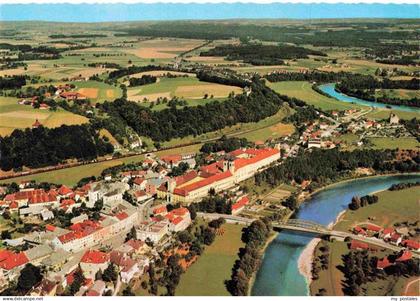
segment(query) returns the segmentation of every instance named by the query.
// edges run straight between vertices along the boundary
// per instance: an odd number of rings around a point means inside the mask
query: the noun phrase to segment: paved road
[[[208,220],[212,220],[220,218],[224,218],[225,219],[227,223],[238,223],[248,225],[252,223],[255,219],[251,219],[243,217],[225,214],[211,213],[206,213],[198,212],[197,215],[198,216]]]

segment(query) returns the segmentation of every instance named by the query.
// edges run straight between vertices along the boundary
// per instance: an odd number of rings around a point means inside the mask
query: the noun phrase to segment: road
[[[251,219],[243,217],[225,214],[211,213],[207,213],[199,212],[198,211],[197,216],[203,218],[203,219],[212,220],[220,218],[224,218],[225,219],[227,223],[236,223],[248,225],[252,223],[255,219]]]

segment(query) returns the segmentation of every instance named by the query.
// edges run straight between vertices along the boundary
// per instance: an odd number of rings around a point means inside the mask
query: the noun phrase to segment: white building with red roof
[[[11,251],[3,249],[4,250],[0,250],[0,273],[10,281],[14,279],[19,275],[19,271],[30,261],[24,252],[15,253]]]
[[[169,230],[173,232],[177,232],[185,230],[191,224],[191,220],[190,213],[188,209],[184,207],[182,207],[174,209],[165,215],[165,217],[170,223]]]
[[[227,154],[228,159],[218,161],[209,165],[201,166],[199,174],[192,174],[193,178],[186,181],[169,181],[166,187],[163,185],[158,188],[158,197],[163,198],[169,195],[170,201],[177,202],[188,203],[199,200],[208,195],[209,190],[213,189],[217,192],[231,188],[234,185],[251,177],[262,168],[267,166],[280,159],[280,150],[273,148],[264,148],[260,149],[239,149]]]
[[[232,210],[232,215],[238,214],[244,209],[247,204],[248,206],[249,200],[248,196],[244,196],[240,198],[233,204],[232,203],[231,212]]]
[[[88,278],[94,279],[95,278],[95,274],[100,270],[104,271],[108,266],[110,262],[110,254],[96,250],[89,250],[84,253],[84,254],[80,262],[80,266],[82,270],[85,277]]]

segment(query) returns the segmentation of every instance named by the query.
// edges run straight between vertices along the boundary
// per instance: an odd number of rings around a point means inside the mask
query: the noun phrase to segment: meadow
[[[208,246],[203,253],[198,259],[182,276],[176,291],[176,296],[228,296],[230,295],[225,286],[224,281],[230,279],[233,265],[236,260],[239,249],[245,245],[241,240],[241,233],[243,226],[234,224],[225,224],[220,228],[225,231],[223,235],[218,235],[212,245]]]
[[[359,108],[362,107],[354,104],[341,102],[318,93],[312,89],[312,84],[308,82],[300,81],[289,81],[285,82],[280,82],[272,83],[268,82],[268,86],[278,93],[284,95],[297,98],[302,100],[321,109],[326,110],[345,110],[350,109]]]
[[[13,132],[13,130],[18,129],[31,128],[37,118],[43,126],[51,128],[60,126],[64,124],[67,125],[83,124],[89,121],[86,117],[69,112],[59,108],[55,111],[35,109],[28,105],[20,105],[17,98],[9,97],[0,97],[0,136],[6,136]]]
[[[224,98],[228,96],[231,91],[237,94],[242,93],[242,88],[214,83],[203,82],[194,77],[188,77],[168,78],[164,77],[159,79],[156,83],[136,87],[128,88],[127,94],[129,100],[138,101],[143,101],[145,98],[149,101],[155,101],[159,98],[163,98],[165,97],[169,99],[175,96],[187,99],[202,99],[207,94],[210,99],[212,94],[214,98]]]
[[[76,87],[76,91],[82,94],[88,98],[92,103],[101,103],[106,100],[111,101],[122,96],[122,90],[118,87],[107,84],[102,82],[96,81],[79,81],[75,82],[70,82],[70,84],[74,84]]]

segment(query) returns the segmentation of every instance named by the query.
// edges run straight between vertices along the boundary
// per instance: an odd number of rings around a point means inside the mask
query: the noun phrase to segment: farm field
[[[102,82],[94,81],[79,81],[75,82],[70,82],[70,84],[74,84],[77,88],[75,90],[80,93],[87,97],[93,103],[100,103],[106,100],[111,101],[122,96],[122,90],[118,87],[113,86]]]
[[[414,138],[369,138],[369,139],[374,145],[373,149],[374,148],[379,149],[398,149],[396,148],[403,149],[419,149],[420,147],[420,143]]]
[[[60,126],[64,124],[69,125],[81,124],[89,121],[86,117],[69,112],[59,108],[55,112],[48,110],[35,109],[30,106],[24,105],[20,105],[17,103],[18,99],[10,97],[0,97],[0,136],[6,136],[13,132],[14,129],[19,129],[30,128],[37,118],[43,126],[51,128]]]
[[[420,91],[411,90],[403,89],[377,89],[375,92],[375,97],[383,97],[398,98],[405,99],[420,98]]]
[[[359,209],[355,211],[347,210],[338,223],[334,227],[335,230],[342,231],[347,231],[358,224],[365,223],[369,217],[375,219],[374,223],[382,227],[387,227],[392,226],[397,222],[407,221],[410,223],[418,221],[417,211],[412,209],[418,207],[418,187],[413,187],[405,190],[391,191],[386,190],[376,193],[379,198],[378,202]],[[325,288],[328,295],[343,295],[341,287],[341,281],[343,278],[343,273],[336,267],[342,264],[342,255],[349,252],[348,248],[344,242],[335,241],[329,244],[330,253],[329,262],[330,269],[319,272],[320,279],[311,283],[311,290],[314,294],[320,288]],[[379,280],[368,284],[368,295],[382,295],[386,293],[394,295],[402,295],[405,286],[411,279],[403,277],[392,283],[386,280]],[[382,258],[388,251],[384,252],[380,251],[374,255]]]
[[[175,96],[187,99],[202,99],[206,93],[210,98],[212,94],[214,98],[223,98],[228,96],[232,91],[236,94],[241,93],[242,89],[238,87],[205,82],[200,81],[194,77],[179,77],[177,78],[162,78],[156,83],[136,87],[128,88],[127,94],[129,100],[138,101],[142,101],[146,98],[150,101],[156,101],[159,97],[164,98],[165,97],[169,99]]]
[[[268,86],[278,93],[284,95],[297,98],[302,100],[321,109],[326,110],[345,110],[349,109],[360,108],[361,106],[349,103],[344,103],[339,101],[332,98],[327,97],[318,93],[312,89],[311,83],[302,81],[289,81],[285,82],[280,82],[272,83],[268,82]]]
[[[224,281],[230,279],[233,265],[236,260],[239,249],[244,245],[241,238],[242,225],[229,224],[225,224],[220,228],[225,231],[223,235],[218,235],[212,245],[208,246],[203,253],[198,259],[182,276],[179,284],[176,290],[176,295],[183,296],[228,296],[230,295],[225,286]]]
[[[173,59],[178,55],[182,53],[190,50],[196,47],[201,45],[205,42],[204,40],[182,39],[176,39],[157,38],[153,39],[150,39],[136,43],[132,49],[124,49],[124,52],[128,53],[133,54],[138,57],[144,59]]]

